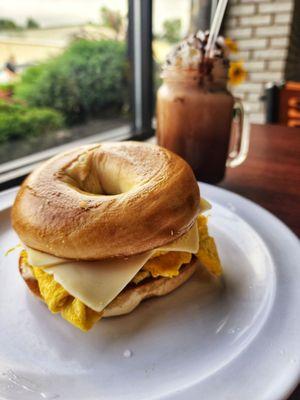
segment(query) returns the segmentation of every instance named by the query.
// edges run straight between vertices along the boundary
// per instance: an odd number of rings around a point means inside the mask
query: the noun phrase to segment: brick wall
[[[246,82],[233,88],[233,93],[243,99],[247,113],[249,113],[250,121],[261,123],[265,121],[264,106],[259,99],[264,92],[266,83],[274,81],[279,81],[284,78],[285,65],[289,43],[291,21],[292,21],[294,1],[300,1],[300,0],[229,0],[229,8],[225,22],[225,36],[228,36],[236,40],[240,51],[236,54],[232,55],[232,59],[240,60],[244,60],[248,75]]]

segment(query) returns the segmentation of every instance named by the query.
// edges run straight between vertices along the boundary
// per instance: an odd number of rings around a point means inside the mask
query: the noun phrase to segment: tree
[[[163,33],[162,37],[169,42],[172,43],[178,42],[181,38],[181,20],[179,19],[168,19],[170,20],[165,20],[163,24]]]
[[[19,29],[18,25],[13,21],[9,19],[0,19],[0,30],[15,30]]]
[[[33,18],[29,17],[26,22],[26,27],[29,29],[36,29],[40,28],[40,27],[39,23],[35,20]]]
[[[123,18],[120,12],[116,10],[112,10],[107,7],[101,7],[100,12],[100,17],[102,26],[105,26],[110,28],[115,31],[116,34],[115,37],[117,40],[123,27]]]

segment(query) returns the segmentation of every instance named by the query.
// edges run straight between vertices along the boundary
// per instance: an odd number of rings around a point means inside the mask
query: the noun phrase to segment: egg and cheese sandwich
[[[200,264],[216,277],[221,274],[221,265],[213,238],[209,236],[206,217],[201,213],[207,209],[207,203],[200,197],[198,185],[189,166],[178,156],[157,146],[130,142],[85,146],[54,157],[31,174],[21,186],[12,210],[12,223],[23,244],[19,262],[20,273],[30,290],[46,303],[51,313],[59,313],[66,320],[83,331],[88,331],[100,318],[128,314],[144,299],[169,293],[189,279]]]

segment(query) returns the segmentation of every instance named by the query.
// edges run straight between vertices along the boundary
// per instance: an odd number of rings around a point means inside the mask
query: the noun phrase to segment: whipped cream
[[[197,33],[189,35],[188,37],[180,42],[176,45],[174,47],[167,57],[164,67],[175,66],[173,67],[190,68],[198,68],[200,64],[204,63],[205,57],[205,52],[209,35],[209,31],[198,31]],[[228,63],[226,55],[226,48],[224,38],[221,36],[219,36],[216,41],[214,50],[213,51],[213,58],[221,59],[225,61],[224,65]]]

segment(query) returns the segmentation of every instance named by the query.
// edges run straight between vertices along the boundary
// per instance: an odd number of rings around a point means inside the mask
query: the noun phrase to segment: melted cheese
[[[78,299],[93,310],[99,313],[112,301],[133,278],[146,263],[156,251],[170,252],[180,252],[197,253],[199,246],[197,223],[195,223],[193,227],[182,237],[163,247],[139,255],[121,259],[110,259],[92,262],[90,261],[72,261],[55,257],[33,249],[27,248],[28,256],[28,261],[30,265],[41,268],[49,274],[53,275],[54,280],[62,286],[69,294]]]

